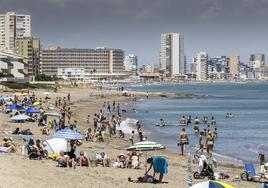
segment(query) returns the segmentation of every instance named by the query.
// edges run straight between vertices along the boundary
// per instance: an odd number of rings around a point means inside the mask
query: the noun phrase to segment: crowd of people
[[[143,134],[142,127],[139,121],[136,124],[136,130],[132,130],[130,134],[126,135],[121,124],[122,120],[122,110],[119,102],[113,101],[105,101],[102,106],[102,107],[97,113],[87,115],[86,120],[86,131],[79,127],[77,120],[73,118],[73,113],[71,109],[71,95],[69,92],[66,97],[56,97],[53,105],[48,93],[47,91],[44,98],[37,98],[34,92],[32,92],[27,94],[11,97],[7,100],[1,100],[0,104],[3,112],[10,115],[10,117],[22,114],[28,115],[32,118],[24,120],[18,122],[24,123],[29,121],[36,122],[40,129],[42,135],[51,135],[51,133],[66,129],[72,130],[84,135],[87,142],[105,142],[105,141],[115,137],[127,141],[132,146],[135,142],[147,140]],[[65,167],[76,168],[77,166],[86,167],[100,165],[104,167],[111,167],[111,161],[114,168],[128,168],[139,169],[141,166],[140,157],[142,156],[142,152],[138,152],[132,151],[125,154],[121,153],[113,160],[108,156],[108,154],[104,152],[96,153],[96,156],[88,156],[86,152],[78,149],[78,147],[83,143],[79,140],[69,140],[68,143],[69,149],[66,151],[60,151],[56,153],[49,154],[45,147],[44,143],[39,139],[34,140],[30,137],[24,137],[21,147],[13,142],[12,135],[33,135],[30,129],[22,130],[17,128],[12,132],[10,137],[5,137],[0,146],[0,151],[7,153],[15,153],[19,152],[19,146],[21,149],[21,153],[31,159],[51,159],[56,162],[58,167]],[[25,113],[24,109],[28,108],[31,107],[38,109],[38,113]],[[9,105],[19,105],[18,109],[10,109]],[[74,83],[72,87],[77,87]],[[47,112],[52,110],[54,112]],[[91,124],[93,121],[93,127]]]

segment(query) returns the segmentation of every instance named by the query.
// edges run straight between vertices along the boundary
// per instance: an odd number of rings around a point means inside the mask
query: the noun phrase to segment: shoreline
[[[0,180],[2,183],[1,187],[36,187],[37,183],[41,187],[58,187],[64,185],[67,187],[84,187],[85,185],[94,187],[98,186],[121,187],[136,187],[137,184],[129,183],[127,180],[128,177],[137,178],[144,173],[143,165],[140,170],[130,169],[116,169],[112,167],[108,168],[102,167],[94,167],[84,168],[80,167],[74,170],[69,168],[64,169],[55,167],[55,163],[49,160],[36,161],[32,161],[18,154],[0,154],[0,159],[2,162],[0,166]],[[114,100],[125,103],[131,102],[131,97],[122,97],[120,92],[108,91],[103,91],[86,88],[79,88],[75,89],[61,88],[57,93],[53,94],[51,102],[57,96],[65,96],[70,90],[72,98],[70,106],[73,112],[73,118],[78,120],[81,130],[87,129],[86,120],[87,113],[91,115],[101,109],[103,101],[110,101]],[[149,153],[150,156],[155,155],[165,156],[169,161],[169,175],[163,178],[168,182],[165,187],[178,187],[178,181],[181,188],[187,187],[187,157],[176,154],[166,150],[161,151],[153,151]],[[128,141],[120,139],[117,135],[112,138],[107,138],[104,143],[94,142],[84,142],[78,149],[83,150],[89,154],[104,151],[109,154],[109,157],[114,160],[119,153],[126,153],[126,149],[129,145]],[[2,121],[2,125],[0,131],[4,131],[13,130],[17,126],[21,128],[30,128],[34,133],[33,138],[44,140],[51,138],[51,135],[47,136],[41,135],[39,128],[35,123],[16,124],[10,123],[8,116],[1,113],[0,117]],[[222,167],[233,177],[241,172],[241,168],[225,165]],[[257,186],[253,183],[243,182],[232,183],[230,179],[226,181],[238,187],[246,187],[253,188]],[[141,184],[144,187],[162,187],[162,185]],[[142,98],[146,98],[146,93],[136,93],[137,97]],[[44,91],[39,89],[34,92],[40,97]],[[13,137],[19,146],[23,137],[18,138]],[[49,178],[48,182],[43,180],[44,175]],[[90,120],[90,126],[93,126],[91,118]],[[200,182],[200,180],[194,180],[194,183]],[[142,156],[141,162],[145,161]],[[194,165],[192,169],[197,169]],[[27,174],[32,174],[30,178]],[[4,137],[0,134],[0,138]],[[61,174],[64,176],[57,176]]]

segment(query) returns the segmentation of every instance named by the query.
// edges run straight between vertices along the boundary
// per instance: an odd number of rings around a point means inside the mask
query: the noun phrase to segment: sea
[[[128,117],[127,121],[132,122],[133,129],[136,129],[133,125],[134,120],[139,120],[144,127],[145,136],[150,140],[158,142],[166,146],[168,150],[179,153],[179,149],[177,145],[178,141],[178,135],[182,128],[181,126],[168,125],[163,128],[156,126],[161,118],[165,119],[166,124],[178,124],[180,118],[184,115],[186,116],[191,115],[193,119],[198,116],[200,120],[205,116],[209,117],[214,116],[217,122],[218,136],[215,141],[214,154],[219,160],[232,163],[242,163],[246,161],[256,162],[258,157],[258,151],[253,151],[246,147],[248,144],[253,145],[268,145],[268,83],[188,83],[186,84],[151,84],[124,85],[125,90],[132,91],[140,91],[149,93],[149,99],[145,99],[130,103],[124,104],[127,111],[124,116]],[[164,98],[150,99],[150,92],[161,92],[188,93],[192,94],[193,98],[174,98],[176,99]],[[194,153],[198,143],[198,136],[194,134],[193,125],[185,127],[190,139],[190,143],[188,148],[188,152]],[[226,118],[226,113],[232,113],[235,118]],[[201,125],[200,129],[207,128],[206,125]]]

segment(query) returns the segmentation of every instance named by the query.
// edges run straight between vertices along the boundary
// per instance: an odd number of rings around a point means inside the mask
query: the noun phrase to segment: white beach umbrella
[[[47,112],[45,113],[44,114],[44,115],[49,116],[61,116],[61,115],[55,112]]]
[[[162,145],[158,143],[150,141],[144,141],[136,143],[134,145],[127,148],[128,151],[141,151],[145,152],[145,173],[147,169],[146,161],[147,163],[147,152],[150,151],[161,150],[165,149],[165,146]]]

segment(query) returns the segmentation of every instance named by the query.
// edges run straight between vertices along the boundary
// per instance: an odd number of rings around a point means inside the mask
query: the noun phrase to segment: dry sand
[[[64,187],[68,188],[77,187],[120,187],[124,188],[129,187],[175,187],[182,188],[187,187],[187,180],[188,176],[187,167],[187,156],[183,157],[168,151],[158,151],[156,152],[150,152],[149,155],[160,155],[166,157],[169,162],[169,174],[162,180],[169,183],[161,184],[139,184],[127,182],[128,177],[135,179],[144,174],[144,168],[136,170],[134,169],[116,169],[112,167],[77,167],[76,169],[66,168],[58,168],[53,160],[30,160],[19,153],[11,154],[0,153],[0,188],[29,187],[38,187],[42,188],[55,187]],[[127,97],[122,97],[121,92],[111,91],[101,91],[90,88],[61,88],[58,92],[50,95],[52,98],[49,102],[54,104],[54,99],[58,96],[65,97],[69,91],[71,95],[71,102],[70,106],[73,113],[72,120],[76,119],[80,130],[84,130],[87,128],[86,123],[86,118],[88,114],[92,117],[94,113],[99,111],[104,101],[110,101],[125,102],[131,100]],[[115,137],[111,139],[106,138],[104,143],[85,142],[76,150],[85,150],[90,157],[96,152],[105,151],[113,161],[118,154],[122,153],[126,153],[126,148],[130,143]],[[8,136],[7,131],[13,131],[17,126],[21,129],[30,128],[34,134],[32,138],[44,140],[51,138],[51,136],[47,136],[41,135],[40,128],[36,123],[26,123],[18,124],[9,122],[9,116],[0,112],[0,139],[2,140],[4,136]],[[235,175],[239,175],[242,169],[237,167],[226,167],[226,165],[219,167],[230,175],[230,179],[224,181],[231,184],[235,187],[242,188],[257,188],[260,184],[248,182],[232,182]],[[18,147],[22,144],[22,137],[13,137]],[[44,97],[43,90],[35,90],[36,96]],[[138,98],[145,98],[145,93],[136,94]],[[0,93],[2,95],[8,95],[13,93]],[[144,156],[140,160],[144,162]],[[193,180],[193,183],[197,183],[197,180]],[[193,165],[194,170],[197,165]]]

